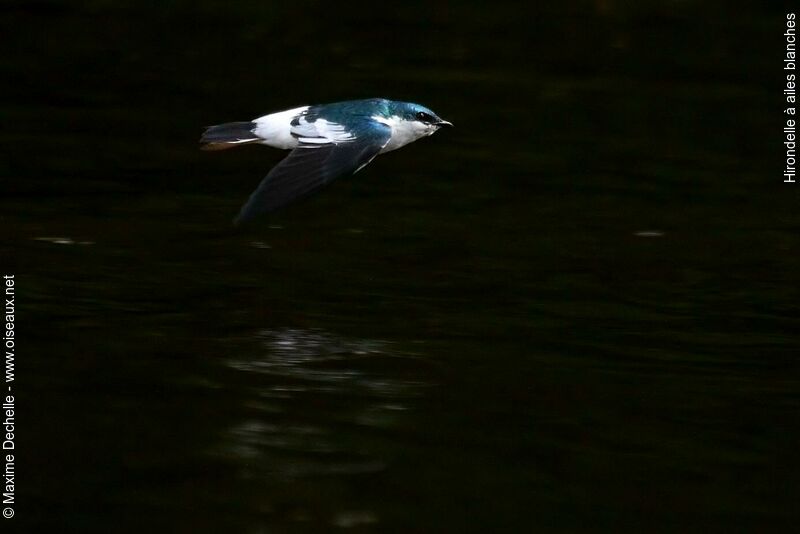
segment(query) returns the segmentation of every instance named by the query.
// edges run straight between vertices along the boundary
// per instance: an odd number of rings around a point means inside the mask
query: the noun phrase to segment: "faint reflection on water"
[[[432,383],[429,364],[418,356],[396,352],[387,341],[348,339],[319,330],[285,329],[261,330],[256,335],[262,350],[228,361],[231,368],[248,373],[245,380],[249,386],[245,409],[248,416],[226,432],[224,449],[240,460],[244,476],[251,478],[265,477],[294,478],[315,475],[343,476],[382,471],[389,460],[376,443],[383,439],[381,431],[393,427],[408,409],[410,401],[421,396]]]
[[[92,241],[85,241],[87,240],[76,241],[69,237],[36,237],[32,239],[36,241],[46,242],[54,244],[65,245],[92,245],[95,243]]]

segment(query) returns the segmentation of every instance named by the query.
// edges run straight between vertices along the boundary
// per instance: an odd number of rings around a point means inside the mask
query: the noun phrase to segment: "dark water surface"
[[[17,360],[18,424],[17,525],[50,532],[354,532],[747,531],[787,531],[797,511],[800,429],[797,188],[781,183],[780,105],[783,11],[752,7],[734,12],[718,2],[571,2],[557,8],[495,3],[315,3],[51,2],[4,3],[0,27],[7,43],[3,56],[0,251],[4,271],[17,275]],[[196,150],[201,127],[305,104],[374,96],[419,101],[457,126],[380,158],[355,177],[241,231],[229,224],[242,202],[282,153],[258,146],[211,154]]]

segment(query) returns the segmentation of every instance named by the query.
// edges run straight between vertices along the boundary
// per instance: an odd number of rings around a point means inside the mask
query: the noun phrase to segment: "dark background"
[[[1,67],[0,254],[3,272],[17,275],[17,517],[3,525],[62,532],[575,532],[787,531],[796,517],[800,429],[797,186],[782,183],[784,16],[777,3],[734,7],[725,2],[577,1],[535,6],[527,2],[319,2],[101,1],[0,3]],[[237,231],[229,224],[242,202],[283,153],[262,147],[203,154],[196,146],[202,127],[302,105],[376,96],[420,102],[457,126],[378,160],[312,199]]]

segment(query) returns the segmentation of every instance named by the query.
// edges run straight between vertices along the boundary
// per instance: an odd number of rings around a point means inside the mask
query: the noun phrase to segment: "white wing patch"
[[[298,119],[299,125],[291,127],[291,133],[302,143],[311,147],[328,144],[337,144],[354,140],[355,138],[343,125],[318,118],[314,121],[310,123],[303,115]]]

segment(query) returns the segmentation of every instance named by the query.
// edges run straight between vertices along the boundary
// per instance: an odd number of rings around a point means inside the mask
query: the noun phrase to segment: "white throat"
[[[422,137],[433,134],[438,128],[437,126],[424,123],[420,121],[407,121],[395,115],[388,118],[373,115],[372,119],[378,122],[388,125],[391,129],[391,138],[379,153],[383,153],[400,148]]]

